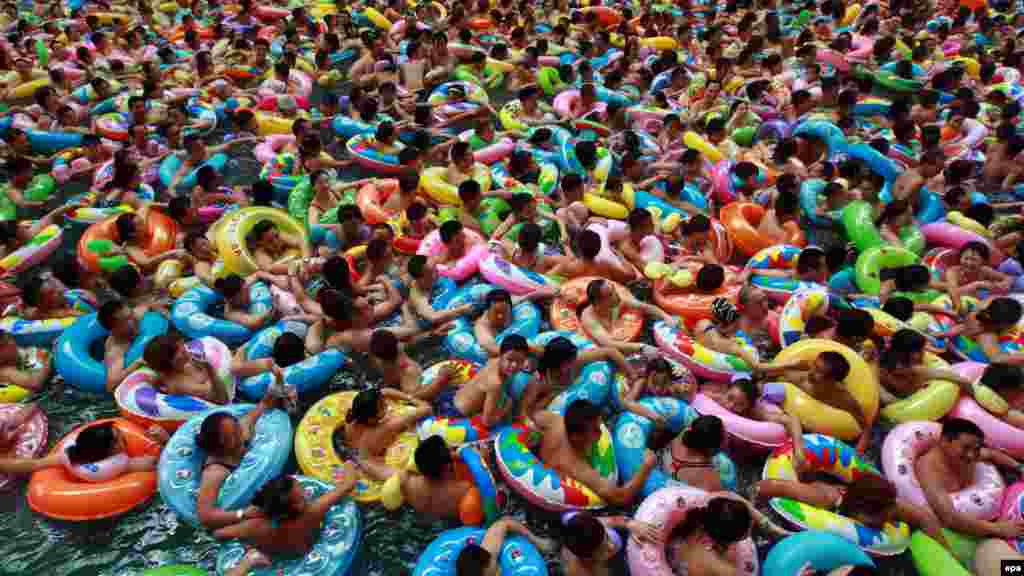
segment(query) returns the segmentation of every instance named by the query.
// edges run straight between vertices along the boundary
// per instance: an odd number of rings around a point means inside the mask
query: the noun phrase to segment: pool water
[[[41,574],[59,576],[137,576],[146,569],[169,564],[190,564],[213,571],[218,543],[207,533],[180,521],[157,495],[149,503],[128,514],[111,520],[76,524],[48,519],[29,510],[22,487],[0,497],[0,575]],[[378,506],[362,506],[365,530],[354,575],[391,576],[410,574],[419,554],[439,532],[454,525],[420,520],[408,507],[390,514]],[[35,400],[49,417],[51,446],[77,425],[118,414],[113,399],[88,395],[52,382]],[[379,378],[357,354],[352,366],[342,370],[327,387],[300,404],[292,423],[296,425],[304,411],[326,393],[363,388],[375,383]],[[539,535],[557,538],[558,516],[527,506],[525,501],[512,493],[506,512],[526,522]],[[260,167],[251,156],[251,147],[242,145],[234,151],[235,159],[226,175],[227,184],[246,184],[256,180]],[[449,357],[436,336],[419,342],[410,353],[424,368]],[[744,494],[760,476],[763,458],[738,458],[739,483]],[[885,575],[916,575],[908,555],[879,562]],[[65,226],[64,250],[72,253],[84,227]],[[66,198],[85,191],[87,185],[73,181],[60,189],[60,198],[54,198],[51,207]],[[869,459],[878,466],[883,430],[877,429]],[[613,574],[628,574],[621,557],[614,562]],[[551,574],[562,574],[556,557],[547,559]],[[345,180],[370,176],[357,169],[342,175]],[[758,536],[758,546],[762,559],[771,543]],[[299,472],[293,458],[287,471]],[[643,339],[653,344],[649,328]],[[613,510],[608,513],[629,513],[633,510]],[[769,508],[761,502],[762,511]]]

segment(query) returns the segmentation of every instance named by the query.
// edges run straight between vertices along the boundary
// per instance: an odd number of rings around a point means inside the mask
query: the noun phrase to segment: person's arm
[[[657,459],[650,450],[646,450],[643,462],[637,474],[628,482],[622,486],[618,486],[612,481],[602,476],[588,464],[580,460],[570,473],[583,484],[590,488],[612,506],[629,506],[639,494],[651,473],[657,464]]]
[[[180,249],[171,250],[151,257],[146,254],[144,250],[136,246],[128,246],[126,249],[127,254],[131,260],[142,268],[148,270],[154,268],[164,261],[182,257],[187,254],[187,251]]]
[[[916,528],[925,533],[947,549],[951,549],[951,545],[946,539],[942,529],[943,527],[936,516],[929,510],[923,507],[901,499],[897,499],[894,504],[896,508],[896,517],[910,525],[912,528]]]
[[[252,313],[244,312],[240,310],[232,309],[225,313],[225,318],[231,321],[242,325],[251,330],[256,330],[264,326],[273,316],[275,311],[272,305],[270,308],[260,313]]]
[[[507,233],[519,220],[518,215],[513,211],[505,218],[497,228],[496,227],[490,236],[490,240],[501,240]]]
[[[486,325],[486,321],[483,322],[477,321],[474,327],[474,334],[480,347],[490,356],[496,356],[500,354],[500,350],[492,330]]]
[[[196,511],[198,520],[203,527],[210,529],[218,529],[250,519],[259,518],[263,516],[262,512],[254,506],[249,506],[243,509],[235,510],[226,510],[217,506],[217,501],[221,487],[229,475],[228,469],[220,465],[213,465],[205,468],[202,472],[196,502]]]
[[[975,536],[983,537],[990,536],[1005,538],[1018,538],[1024,534],[1024,521],[1017,521],[995,522],[976,519],[968,515],[958,512],[953,505],[952,500],[946,491],[941,479],[932,474],[918,474],[918,480],[929,506],[943,526],[955,531]]]
[[[645,345],[641,343],[618,340],[613,337],[604,327],[601,323],[592,317],[591,310],[584,311],[584,318],[580,321],[586,324],[586,330],[591,339],[600,346],[615,348],[623,352],[630,353],[639,353],[643,350]]]
[[[1024,365],[1024,354],[1020,353],[1007,353],[999,346],[996,337],[988,333],[983,333],[976,338],[976,340],[991,363],[1001,363],[1019,365]]]
[[[229,540],[264,541],[272,538],[274,530],[270,522],[262,518],[252,518],[217,529],[213,533],[214,538],[221,540]]]
[[[248,442],[254,435],[255,426],[260,417],[273,407],[275,400],[271,395],[269,386],[263,397],[253,410],[251,410],[239,419],[239,426],[243,443]],[[275,373],[275,378],[280,370],[279,367]]]
[[[981,448],[980,460],[989,462],[997,466],[1018,471],[1021,465],[1017,460],[1000,450],[991,448]]]
[[[40,391],[48,380],[52,372],[52,362],[44,362],[38,371],[22,371],[14,369],[6,369],[2,370],[2,375],[7,383],[32,391]]]
[[[107,375],[105,387],[107,391],[112,393],[128,375],[144,366],[144,362],[141,357],[137,359],[128,366],[124,366],[123,356],[120,356],[109,364],[105,363]],[[33,374],[25,374],[20,372],[18,373],[28,377],[34,376],[42,372],[43,371]],[[18,383],[12,379],[11,383],[25,388],[26,386]],[[45,371],[49,373],[49,363],[46,364]]]
[[[303,514],[304,523],[311,525],[318,526],[331,508],[337,504],[353,490],[359,477],[352,462],[346,462],[340,481],[335,483],[334,489],[308,504]]]
[[[604,360],[613,363],[621,373],[631,380],[635,380],[639,376],[629,364],[620,350],[615,347],[607,347],[594,348],[582,351],[578,354],[573,367],[576,371],[580,370],[587,364],[592,362]],[[646,348],[641,350],[646,352]]]
[[[511,517],[503,517],[494,522],[486,531],[480,544],[482,548],[490,553],[491,565],[482,573],[489,574],[497,565],[501,549],[508,534],[516,534],[524,537],[539,550],[543,552],[551,552],[554,544],[550,541],[536,536],[524,525]]]
[[[500,423],[508,412],[511,406],[511,402],[507,399],[503,405],[499,406],[499,399],[503,393],[503,384],[498,390],[486,389],[482,415],[482,419],[486,427],[492,429]]]

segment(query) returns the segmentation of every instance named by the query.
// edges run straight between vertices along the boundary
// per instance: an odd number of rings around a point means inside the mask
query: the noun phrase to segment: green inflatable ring
[[[880,273],[881,269],[910,265],[918,262],[918,256],[906,249],[886,245],[884,246],[876,246],[861,253],[856,262],[855,267],[856,281],[859,288],[865,293],[874,295],[879,294],[881,286]]]
[[[874,224],[873,210],[870,204],[860,200],[849,203],[842,211],[841,220],[847,237],[856,247],[859,252],[864,252],[884,243]]]
[[[751,147],[754,142],[754,138],[756,134],[756,128],[747,126],[749,127],[744,127],[738,128],[731,133],[731,138],[737,145],[745,147]]]
[[[39,174],[34,177],[24,192],[24,196],[27,200],[35,202],[43,202],[49,199],[56,187],[56,182],[54,178],[48,174]]]
[[[304,225],[308,227],[307,217],[308,215],[308,209],[314,196],[311,186],[309,177],[305,177],[296,185],[292,189],[289,193],[288,202],[288,214]]]
[[[511,207],[505,199],[494,197],[488,197],[481,200],[478,216],[481,225],[481,229],[486,237],[489,237],[501,224],[511,211]]]
[[[892,73],[884,71],[879,71],[874,76],[874,82],[883,88],[892,92],[903,93],[915,93],[920,92],[923,88],[923,84],[917,80],[904,78]]]
[[[920,531],[916,531],[911,537],[910,550],[913,562],[918,573],[922,576],[969,576],[971,572],[967,570],[942,546],[932,538]]]
[[[561,79],[558,70],[552,67],[541,67],[537,73],[537,81],[546,96],[552,97],[563,90],[566,85]]]
[[[923,253],[926,246],[926,241],[919,227],[913,225],[903,226],[900,232],[900,238],[905,248],[919,256]]]

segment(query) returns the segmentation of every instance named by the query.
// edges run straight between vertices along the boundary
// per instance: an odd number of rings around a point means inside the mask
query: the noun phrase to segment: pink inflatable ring
[[[698,489],[686,486],[674,486],[661,489],[644,499],[633,519],[655,525],[663,542],[667,542],[673,530],[685,521],[688,510],[705,506],[712,495]],[[649,576],[673,576],[673,571],[668,562],[665,546],[646,543],[640,543],[636,538],[630,538],[627,549],[627,557],[631,574]],[[757,551],[750,536],[730,547],[729,553],[735,560],[737,567],[736,574],[753,576],[759,573]]]
[[[885,475],[895,486],[900,497],[925,508],[930,508],[916,476],[914,465],[916,459],[937,443],[940,439],[942,424],[934,422],[909,422],[894,427],[885,438],[882,449],[882,467]],[[950,494],[955,509],[959,512],[980,520],[990,520],[999,516],[1006,486],[996,467],[989,463],[977,462],[974,468],[974,483],[963,490]]]

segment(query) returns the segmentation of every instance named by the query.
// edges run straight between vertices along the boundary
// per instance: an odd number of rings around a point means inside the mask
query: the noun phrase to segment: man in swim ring
[[[182,178],[215,155],[225,151],[234,145],[250,142],[256,142],[263,139],[259,136],[236,138],[216,146],[208,146],[198,134],[185,133],[182,137],[182,147],[187,155],[181,159],[181,164],[173,176],[167,188],[171,191],[173,196],[178,184]]]
[[[511,535],[518,535],[525,538],[540,551],[546,554],[553,554],[558,546],[553,541],[536,536],[522,523],[509,517],[504,517],[490,525],[479,544],[470,543],[460,550],[455,560],[455,576],[499,576],[502,550],[504,546],[506,538]]]
[[[589,229],[585,229],[578,234],[576,242],[577,258],[568,257],[549,271],[549,275],[566,279],[566,280],[582,276],[596,276],[611,279],[620,283],[630,283],[636,278],[636,274],[631,265],[619,259],[612,261],[605,259],[600,261],[596,260],[602,249],[602,239],[598,233]]]
[[[592,490],[611,506],[629,506],[639,495],[651,472],[657,465],[657,459],[653,452],[646,450],[642,464],[634,477],[628,482],[621,486],[599,474],[589,463],[589,454],[594,444],[598,442],[602,434],[601,410],[587,400],[577,399],[566,408],[564,416],[544,410],[535,412],[531,420],[542,438],[537,454],[543,462],[565,477],[572,477]]]
[[[311,250],[307,242],[303,242],[301,238],[297,238],[289,234],[283,234],[270,220],[264,220],[255,224],[246,237],[246,241],[252,249],[253,260],[260,269],[271,271],[272,267],[281,260],[289,250],[300,250],[302,257],[311,257]]]
[[[77,309],[69,303],[65,297],[66,287],[51,274],[45,273],[31,277],[23,286],[21,295],[24,306],[21,317],[27,320],[41,320],[85,315],[84,311]]]
[[[776,196],[772,208],[766,211],[757,228],[757,233],[773,244],[780,244],[785,243],[787,232],[782,225],[791,222],[799,223],[800,209],[798,195],[791,191],[780,191]]]
[[[525,338],[517,334],[510,334],[502,341],[499,355],[492,359],[471,379],[456,390],[450,388],[441,393],[435,403],[437,407],[436,412],[439,416],[450,418],[471,418],[479,414],[485,427],[494,428],[508,416],[513,408],[514,401],[507,387],[508,381],[528,366],[528,356],[529,348]]]
[[[471,179],[473,175],[474,160],[471,152],[471,148],[469,142],[457,141],[451,146],[450,153],[450,160],[446,174],[446,179],[447,183],[458,188],[465,181]]]
[[[369,346],[369,361],[382,373],[382,387],[396,388],[418,399],[432,400],[447,384],[452,372],[447,364],[440,371],[439,376],[425,386],[421,384],[422,367],[405,352],[398,336],[392,329],[376,329],[371,335]]]
[[[1011,468],[1017,468],[1019,464],[1001,452],[983,447],[984,433],[972,422],[958,418],[947,419],[943,424],[941,437],[938,443],[923,454],[914,462],[914,472],[929,505],[944,526],[957,532],[979,537],[989,536],[1012,539],[1024,537],[1024,521],[992,521],[980,520],[955,509],[950,494],[963,490],[973,484],[976,463],[986,461]]]
[[[109,332],[109,336],[105,339],[103,362],[107,372],[106,386],[107,392],[112,392],[124,379],[127,375],[142,367],[145,361],[140,357],[127,366],[125,362],[125,355],[134,342],[138,332],[138,322],[142,314],[150,310],[165,313],[167,311],[154,306],[145,306],[133,309],[120,300],[110,300],[102,305],[97,315],[97,319],[100,325]]]

